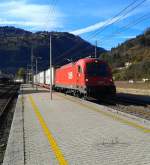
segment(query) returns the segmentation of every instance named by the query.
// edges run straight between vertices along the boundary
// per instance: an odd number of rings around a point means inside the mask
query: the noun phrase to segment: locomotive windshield
[[[88,63],[87,66],[87,74],[90,76],[98,76],[105,77],[110,76],[110,74],[107,64],[103,63]]]

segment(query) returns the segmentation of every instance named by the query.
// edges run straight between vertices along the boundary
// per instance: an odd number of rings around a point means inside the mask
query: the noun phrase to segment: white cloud
[[[44,5],[34,4],[28,3],[28,2],[24,0],[18,1],[12,0],[14,1],[0,3],[0,25],[15,25],[23,27],[26,27],[37,30],[52,30],[56,28],[60,28],[63,26],[62,19],[63,15],[60,11],[56,10],[56,6],[55,9],[55,13],[50,12],[53,10],[53,6]]]
[[[104,21],[102,21],[93,25],[80,29],[70,32],[71,33],[76,35],[80,35],[86,33],[94,31],[98,29],[109,25],[113,23],[118,20],[121,20],[129,16],[130,15],[125,15],[127,16],[119,16],[112,19],[108,19]]]
[[[118,38],[127,39],[135,38],[137,36],[135,35],[123,35],[125,36],[121,35],[119,36],[114,36],[114,38]]]
[[[112,19],[111,18],[104,21],[99,22],[97,23],[84,28],[78,29],[71,32],[69,32],[76,35],[80,35],[82,34],[91,32],[103,27],[107,26],[111,24],[112,24],[118,20],[120,21],[131,16],[137,16],[135,15],[140,14],[144,12],[145,11],[147,11],[148,13],[149,8],[148,1],[149,3],[150,1],[150,0],[147,0],[148,2],[143,4],[143,6],[137,9],[133,7],[138,6],[139,2],[137,3],[133,6],[132,5],[129,9],[125,10],[128,11],[128,14],[125,14],[115,17]],[[132,11],[131,9],[133,8],[134,8]],[[97,14],[96,12],[95,12],[97,16],[98,11]],[[105,14],[105,11],[104,12]]]

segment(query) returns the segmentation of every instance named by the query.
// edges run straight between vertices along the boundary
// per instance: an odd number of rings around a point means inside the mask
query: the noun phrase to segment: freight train
[[[112,76],[111,70],[107,63],[104,61],[99,59],[91,58],[84,58],[74,62],[70,63],[60,67],[61,68],[52,68],[52,81],[53,89],[57,91],[64,92],[69,92],[77,96],[89,96],[97,98],[99,98],[103,96],[115,96],[116,92],[116,88],[113,81]],[[47,70],[42,72],[41,72],[36,75],[34,75],[34,82],[39,85],[44,87],[48,87],[50,84],[50,69]]]

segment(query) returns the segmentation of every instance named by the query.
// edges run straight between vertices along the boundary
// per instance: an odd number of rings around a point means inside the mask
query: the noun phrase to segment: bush
[[[115,78],[115,80],[131,80],[129,79],[138,80],[143,80],[141,79],[146,78],[150,79],[150,59],[146,59],[141,62],[136,64],[131,65],[129,68],[123,70],[119,70],[115,69],[113,70],[113,74]]]

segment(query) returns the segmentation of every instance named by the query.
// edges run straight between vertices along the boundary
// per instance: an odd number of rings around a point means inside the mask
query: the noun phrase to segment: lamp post
[[[30,83],[31,81],[31,65],[29,64],[27,64],[26,79],[27,83]]]
[[[36,74],[35,78],[36,84],[36,90],[38,90],[37,85],[37,77],[38,69],[37,71],[38,63],[38,58],[36,58]]]
[[[50,98],[52,101],[52,37],[50,32]]]
[[[34,68],[33,63],[34,58],[33,49],[33,45],[31,48],[31,76],[32,86],[34,89],[33,79],[34,69],[33,66]]]
[[[28,76],[29,74],[28,65],[27,63],[26,74],[26,84],[28,84],[29,80]]]
[[[38,90],[37,85],[38,82],[37,81],[38,68],[38,59],[41,60],[43,58],[41,57],[35,57],[36,69],[36,74],[35,78],[36,84],[36,90]]]

